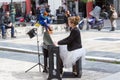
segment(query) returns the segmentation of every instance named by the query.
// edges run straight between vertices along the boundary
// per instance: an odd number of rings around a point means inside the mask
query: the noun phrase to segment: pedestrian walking
[[[112,4],[108,7],[110,7],[110,15],[109,13],[110,17],[111,26],[111,30],[109,31],[115,31],[115,29],[117,26],[116,20],[118,16],[115,8],[113,4]]]

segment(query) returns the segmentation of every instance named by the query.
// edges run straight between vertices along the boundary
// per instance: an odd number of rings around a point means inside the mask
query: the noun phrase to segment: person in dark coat
[[[82,48],[81,39],[80,32],[78,28],[75,26],[77,25],[79,21],[78,22],[76,16],[75,18],[72,22],[72,18],[73,18],[75,17],[70,17],[68,21],[68,23],[71,27],[72,28],[71,31],[70,35],[66,38],[58,42],[59,45],[62,45],[67,44],[67,48],[69,52],[70,51],[80,48]],[[75,22],[73,21],[76,20]],[[71,19],[71,23],[70,21]],[[76,25],[76,23],[77,23],[77,24]],[[74,24],[74,25],[73,26],[73,24]]]
[[[68,20],[68,24],[70,28],[71,26],[71,31],[69,36],[59,41],[58,40],[58,44],[60,47],[60,56],[62,60],[61,63],[61,65],[63,61],[63,66],[67,68],[71,67],[72,65],[73,67],[73,72],[75,75],[79,75],[77,73],[76,66],[77,68],[76,61],[85,54],[85,51],[82,47],[81,36],[80,31],[77,26],[80,20],[80,17],[78,16],[72,16],[74,17],[69,17]],[[62,48],[61,45],[66,45],[66,47],[63,46]]]

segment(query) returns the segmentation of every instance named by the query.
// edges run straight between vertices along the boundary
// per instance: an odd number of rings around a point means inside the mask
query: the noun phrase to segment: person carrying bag
[[[117,13],[113,4],[111,4],[110,7],[111,16],[110,17],[111,26],[111,30],[109,31],[115,31],[115,29],[117,26],[116,20],[118,17]]]

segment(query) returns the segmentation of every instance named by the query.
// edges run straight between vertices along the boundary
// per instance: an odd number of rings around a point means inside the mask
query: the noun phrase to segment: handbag
[[[114,11],[112,15],[112,16],[113,19],[117,19],[118,17],[118,15],[116,11]]]

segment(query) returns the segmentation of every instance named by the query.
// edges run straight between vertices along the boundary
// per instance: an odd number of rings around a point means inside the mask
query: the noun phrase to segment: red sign
[[[88,18],[92,16],[89,14],[92,10],[93,8],[93,2],[87,2],[86,7],[87,12],[87,16]]]

